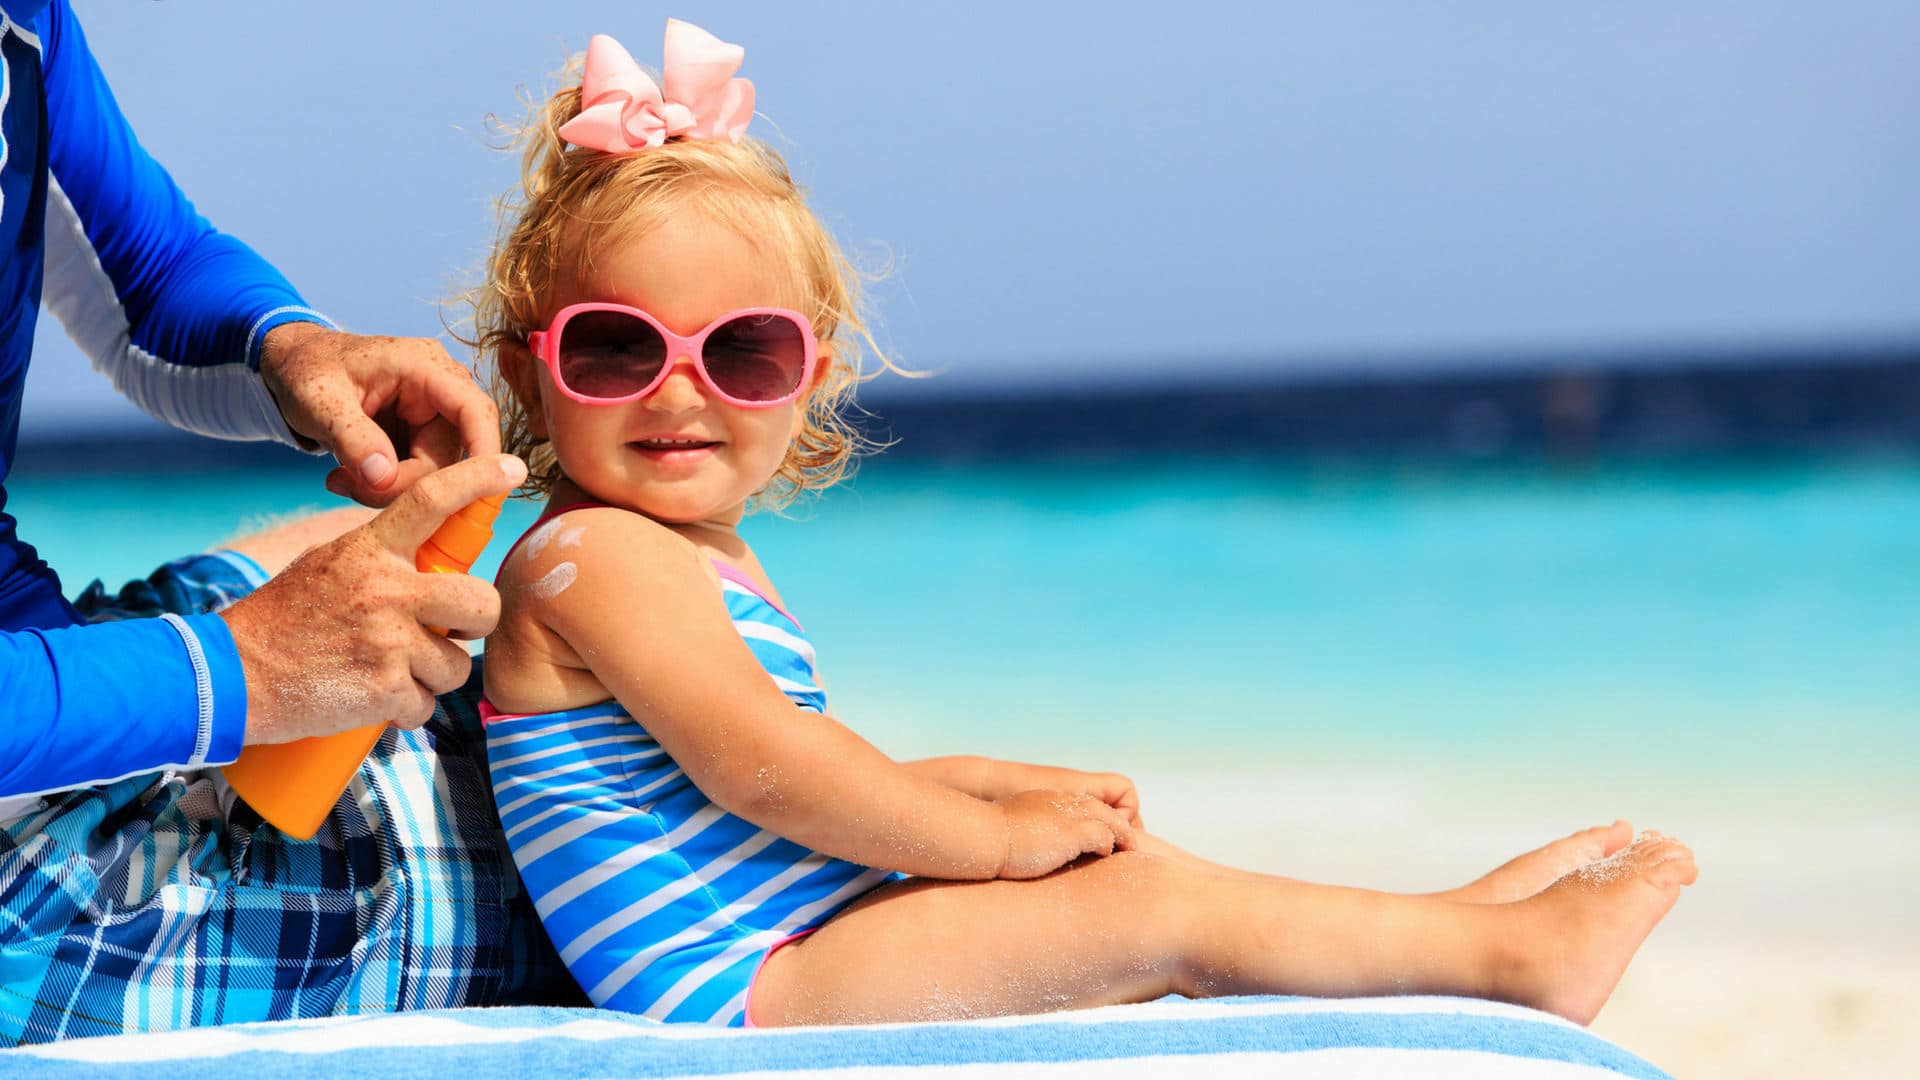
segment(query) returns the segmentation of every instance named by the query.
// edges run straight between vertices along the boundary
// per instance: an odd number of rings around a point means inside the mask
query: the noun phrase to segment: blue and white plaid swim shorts
[[[0,821],[0,1045],[214,1024],[471,1005],[574,1002],[579,999],[524,895],[495,815],[478,715],[478,665],[468,687],[442,698],[430,723],[418,732],[388,731],[313,841],[289,840],[240,803],[224,818],[209,776],[160,772],[40,799]],[[225,552],[176,560],[112,596],[96,581],[75,604],[91,620],[208,612],[246,595],[265,578],[251,559]]]

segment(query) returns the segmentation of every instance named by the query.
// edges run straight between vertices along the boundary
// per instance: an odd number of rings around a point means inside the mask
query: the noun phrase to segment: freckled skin
[[[450,513],[480,497],[500,493],[525,472],[515,459],[475,458],[423,478],[382,513],[293,559],[258,590],[219,613],[233,634],[248,683],[247,744],[281,742],[384,722],[417,728],[432,714],[433,694],[453,689],[465,680],[472,662],[459,644],[430,633],[422,624],[447,627],[461,637],[479,636],[494,628],[500,598],[489,585],[466,575],[421,574],[414,567],[413,553]],[[254,546],[284,558],[285,543],[269,537]],[[514,463],[503,473],[501,460]]]

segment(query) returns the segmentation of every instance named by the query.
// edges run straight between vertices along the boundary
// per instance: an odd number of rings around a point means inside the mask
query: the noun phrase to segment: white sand
[[[1491,789],[1451,779],[1406,780],[1387,773],[1256,770],[1236,774],[1177,767],[1134,769],[1149,828],[1211,859],[1311,880],[1422,892],[1459,884],[1530,847],[1617,814],[1680,837],[1694,847],[1702,875],[1644,947],[1592,1029],[1680,1077],[1920,1076],[1920,842],[1920,812],[1877,800],[1828,800],[1819,814],[1768,806],[1769,800],[1709,792],[1632,792],[1609,780],[1579,787]]]

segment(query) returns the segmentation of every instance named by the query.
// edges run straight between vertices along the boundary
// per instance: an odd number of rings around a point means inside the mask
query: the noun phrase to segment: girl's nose
[[[703,385],[691,357],[683,355],[674,358],[665,378],[656,389],[642,400],[648,407],[660,411],[675,412],[684,411],[701,405],[704,401]]]

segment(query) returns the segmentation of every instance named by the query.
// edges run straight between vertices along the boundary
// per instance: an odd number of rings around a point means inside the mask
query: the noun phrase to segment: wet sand
[[[1920,1072],[1920,932],[1913,915],[1920,892],[1920,815],[1876,799],[1840,800],[1821,815],[1772,812],[1735,793],[1688,792],[1682,797],[1640,791],[1596,801],[1592,791],[1491,790],[1448,780],[1408,780],[1363,771],[1341,776],[1267,771],[1228,774],[1175,767],[1133,771],[1149,828],[1209,858],[1310,880],[1422,892],[1460,884],[1526,848],[1607,818],[1601,810],[1578,816],[1589,802],[1619,803],[1613,812],[1684,838],[1696,852],[1702,875],[1643,948],[1592,1029],[1679,1077],[1910,1077]],[[1637,814],[1633,803],[1655,804],[1664,814]]]

